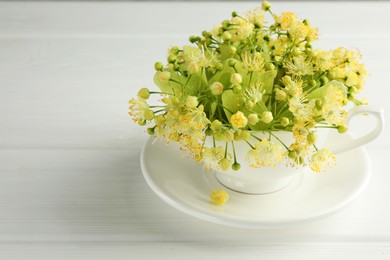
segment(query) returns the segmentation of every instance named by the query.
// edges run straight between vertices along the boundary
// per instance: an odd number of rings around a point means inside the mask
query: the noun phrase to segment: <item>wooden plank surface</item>
[[[22,2],[0,2],[0,259],[172,259],[173,251],[178,259],[221,258],[227,259],[257,259],[262,256],[268,259],[311,259],[316,256],[320,259],[378,259],[390,257],[390,208],[389,169],[386,162],[390,156],[390,133],[386,129],[382,136],[367,146],[373,165],[372,180],[363,194],[348,208],[324,220],[293,228],[273,230],[249,230],[220,226],[192,218],[168,206],[151,191],[143,179],[139,162],[140,149],[147,137],[143,129],[131,123],[127,114],[127,101],[142,86],[152,86],[153,65],[155,61],[164,59],[168,46],[185,44],[188,37],[212,26],[235,10],[242,11],[255,6],[253,2],[228,3],[212,2],[189,3],[117,2]],[[322,48],[359,47],[371,74],[362,95],[378,106],[390,110],[388,73],[390,56],[389,2],[304,2],[276,2],[274,10],[293,10],[319,27],[322,35],[316,46]],[[367,119],[358,119],[351,131],[357,134],[370,130]]]

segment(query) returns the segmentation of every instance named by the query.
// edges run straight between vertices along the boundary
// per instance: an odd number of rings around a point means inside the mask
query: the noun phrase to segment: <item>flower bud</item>
[[[157,71],[161,71],[163,68],[164,67],[162,63],[160,62],[156,62],[154,65],[155,70]]]
[[[267,63],[265,66],[266,69],[269,70],[275,70],[275,65],[271,63]]]
[[[233,162],[232,168],[234,171],[238,171],[241,167],[241,165],[239,163],[235,162],[234,164]]]
[[[248,117],[248,123],[251,125],[255,125],[259,122],[259,118],[257,114],[249,114]]]
[[[262,9],[263,11],[267,11],[270,10],[271,6],[271,3],[267,1],[263,1],[262,5]]]
[[[150,135],[154,135],[155,132],[154,127],[152,128],[147,128],[147,133]]]
[[[196,108],[198,106],[198,102],[197,97],[193,96],[188,96],[186,99],[185,105],[187,106],[185,107],[192,108]]]
[[[288,153],[288,157],[291,159],[295,159],[297,156],[297,152],[293,150],[294,151],[289,151]]]
[[[236,95],[237,94],[241,93],[242,89],[242,86],[240,85],[234,85],[233,87],[233,91]]]
[[[169,52],[170,54],[177,55],[179,51],[179,47],[178,46],[174,46],[170,48]]]
[[[215,120],[211,123],[210,128],[214,131],[220,131],[222,127],[222,123],[218,120]]]
[[[190,42],[193,43],[194,43],[200,40],[200,37],[196,36],[190,36],[189,39]]]
[[[224,159],[220,160],[218,164],[220,168],[224,171],[228,170],[231,167],[232,163],[231,161],[226,158],[222,158]]]
[[[161,72],[157,72],[158,74],[158,79],[162,82],[168,82],[171,76],[171,73],[167,71],[163,71]]]
[[[255,103],[253,101],[249,100],[248,99],[245,103],[245,108],[249,110],[251,110],[255,105]]]
[[[238,73],[233,73],[230,78],[230,82],[234,85],[238,85],[242,83],[242,76]]]
[[[273,119],[273,117],[272,112],[268,111],[264,111],[266,112],[263,112],[262,117],[262,121],[267,124],[271,122]]]
[[[178,58],[174,55],[169,55],[167,59],[168,63],[173,63],[171,64],[175,63],[175,62],[177,59]]]
[[[233,55],[236,54],[237,50],[238,49],[234,46],[230,46],[229,49],[229,54]]]
[[[219,71],[222,71],[224,69],[224,65],[222,63],[218,63],[215,68]]]
[[[223,92],[224,87],[222,83],[218,82],[214,82],[210,87],[211,93],[214,95],[221,95]]]
[[[277,89],[275,93],[275,99],[279,101],[281,101],[285,100],[286,96],[286,93],[282,90]]]
[[[213,130],[211,128],[207,128],[205,131],[205,133],[207,136],[211,136],[213,134]]]
[[[336,75],[334,71],[329,71],[327,77],[329,77],[327,78],[331,80],[337,77],[336,76]]]
[[[345,125],[341,125],[337,127],[338,131],[340,134],[344,133],[348,131],[348,127],[344,126]]]
[[[290,123],[288,118],[286,117],[282,117],[280,120],[281,125],[284,127],[286,127]]]
[[[228,64],[230,67],[234,67],[236,64],[236,60],[234,59],[229,59]]]
[[[145,110],[144,113],[144,117],[145,119],[150,121],[151,120],[154,118],[154,112],[151,110]]]
[[[319,80],[320,80],[321,85],[325,85],[329,80],[326,76],[322,76]]]
[[[232,15],[233,18],[239,15],[238,14],[236,11],[233,11],[231,15]]]
[[[267,34],[263,36],[263,40],[267,42],[269,42],[271,38],[270,35]]]
[[[229,20],[225,20],[222,22],[222,26],[224,29],[228,29],[230,25],[230,21]]]
[[[221,37],[224,41],[228,41],[231,40],[232,36],[230,32],[226,31],[221,35]]]
[[[146,121],[144,119],[138,118],[137,123],[141,126],[142,126],[146,125]]]
[[[148,99],[150,95],[150,91],[146,88],[141,88],[138,93],[138,96],[143,99]]]

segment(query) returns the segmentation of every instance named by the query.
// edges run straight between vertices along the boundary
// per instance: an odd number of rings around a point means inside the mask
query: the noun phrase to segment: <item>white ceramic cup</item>
[[[244,161],[248,150],[248,144],[244,142],[235,142],[235,148],[238,162],[242,162],[240,171],[227,170],[223,172],[218,170],[215,171],[215,175],[218,181],[224,186],[232,190],[249,194],[265,194],[275,192],[285,188],[296,174],[310,171],[309,166],[302,166],[297,168],[293,167],[288,167],[284,164],[277,165],[276,167],[260,168],[252,168]],[[347,123],[355,116],[361,114],[368,114],[373,115],[376,119],[377,123],[373,130],[367,134],[351,141],[346,143],[328,147],[335,154],[347,151],[363,145],[373,140],[380,135],[384,126],[384,114],[382,109],[378,109],[367,105],[353,108],[349,113]],[[325,145],[330,129],[324,128],[318,128],[316,145],[319,147],[326,147]],[[280,140],[287,144],[293,143],[293,136],[291,132],[283,131],[279,131],[274,133]]]

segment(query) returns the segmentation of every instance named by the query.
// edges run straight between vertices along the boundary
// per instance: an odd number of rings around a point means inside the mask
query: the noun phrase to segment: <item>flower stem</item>
[[[235,148],[234,143],[234,141],[231,141],[232,145],[234,159],[234,163],[237,163],[236,156]]]
[[[275,135],[271,133],[273,132],[269,131],[269,134],[276,138],[288,151],[289,148],[283,143],[285,142],[283,142]]]

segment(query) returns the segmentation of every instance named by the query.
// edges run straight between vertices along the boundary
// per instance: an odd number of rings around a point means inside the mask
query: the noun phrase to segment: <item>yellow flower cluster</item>
[[[295,165],[309,165],[314,172],[320,172],[334,164],[335,158],[330,150],[316,148],[316,133],[319,128],[332,128],[341,133],[347,131],[345,106],[350,102],[361,106],[367,101],[357,99],[357,94],[362,90],[367,73],[358,51],[345,49],[341,47],[334,50],[313,49],[313,42],[318,39],[318,29],[311,26],[308,20],[301,20],[294,12],[273,13],[271,4],[265,0],[260,7],[241,15],[236,12],[209,31],[203,31],[200,36],[191,36],[189,40],[193,45],[180,47],[176,46],[170,47],[166,65],[159,61],[155,65],[154,83],[159,87],[160,91],[152,91],[143,87],[138,94],[138,98],[130,99],[130,115],[134,121],[141,125],[148,125],[148,133],[169,142],[173,141],[181,144],[181,149],[198,162],[203,162],[206,168],[226,170],[240,170],[240,164],[237,160],[234,146],[236,142],[248,143],[247,161],[251,167],[272,167],[281,163]],[[293,138],[291,143],[284,143],[278,137],[278,131],[290,131]],[[151,95],[161,95],[161,105],[149,105],[148,100]],[[269,138],[259,138],[260,134]],[[270,15],[270,19],[266,20],[266,15]]]

